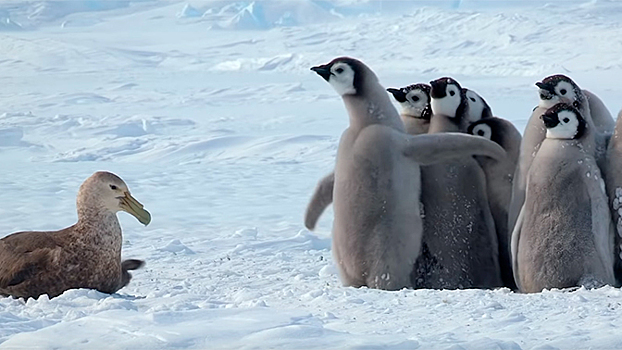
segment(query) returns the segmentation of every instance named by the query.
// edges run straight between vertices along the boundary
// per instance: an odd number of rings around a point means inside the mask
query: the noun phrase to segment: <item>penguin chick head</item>
[[[469,122],[473,123],[481,119],[493,117],[492,112],[490,107],[484,99],[478,94],[474,91],[466,88],[464,90],[463,88],[468,106],[468,112],[467,117]]]
[[[360,61],[349,57],[339,57],[326,64],[313,67],[311,69],[327,81],[336,91],[340,96],[361,94],[365,80],[370,78],[377,79],[371,70]]]
[[[414,84],[399,89],[393,88],[388,88],[387,90],[401,106],[402,110],[402,114],[411,117],[429,120],[431,116],[430,103],[430,86],[426,84]]]
[[[481,123],[474,123],[469,126],[468,133],[472,135],[483,137],[490,140],[492,139],[492,130],[491,126],[484,122],[479,122]]]
[[[449,77],[445,77],[430,82],[431,88],[430,95],[431,99],[431,103],[430,103],[433,115],[444,115],[451,118],[456,118],[461,117],[460,113],[464,108],[464,96],[460,84],[455,80]]]
[[[584,102],[584,96],[578,85],[570,78],[564,75],[559,74],[546,77],[540,82],[534,83],[539,89],[539,106],[545,108],[550,108],[559,103],[563,103],[570,104],[577,108],[580,108]]]
[[[509,137],[508,124],[512,124],[503,119],[495,117],[490,117],[481,119],[478,121],[470,124],[467,131],[469,134],[486,138],[498,144],[505,149],[511,139]]]
[[[547,130],[546,137],[552,139],[578,139],[583,135],[586,129],[587,125],[580,112],[574,106],[564,103],[560,103],[548,109],[541,117]]]

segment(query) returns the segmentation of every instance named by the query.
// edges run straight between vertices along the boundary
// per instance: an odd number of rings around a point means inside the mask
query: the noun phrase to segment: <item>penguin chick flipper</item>
[[[504,159],[507,155],[504,149],[496,143],[481,137],[460,133],[455,133],[450,133],[426,134],[416,136],[404,135],[404,147],[403,151],[406,157],[408,157],[423,165],[429,165],[454,159],[475,155],[487,156],[497,160]]]
[[[305,227],[310,230],[313,231],[319,219],[323,212],[333,201],[334,172],[332,172],[320,180],[317,185],[311,200],[308,205],[305,214]]]
[[[520,233],[522,228],[524,216],[525,215],[524,204],[520,211],[517,219],[516,224],[512,231],[510,238],[511,242],[511,247],[512,269],[516,285],[519,290],[521,289],[520,284],[519,270],[518,263],[518,253],[520,237]]]

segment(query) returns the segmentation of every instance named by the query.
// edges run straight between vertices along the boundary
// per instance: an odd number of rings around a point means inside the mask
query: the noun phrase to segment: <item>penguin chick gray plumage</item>
[[[600,168],[604,167],[605,156],[608,140],[613,130],[613,120],[610,114],[600,99],[589,91],[583,90],[570,78],[564,75],[559,74],[546,77],[535,85],[539,88],[539,104],[533,111],[524,131],[520,154],[514,178],[511,203],[509,213],[509,222],[508,226],[511,230],[514,227],[524,200],[527,174],[535,155],[545,137],[546,130],[539,117],[553,106],[561,102],[569,104],[577,108],[586,122],[594,132],[595,140],[594,144],[596,161]]]
[[[508,213],[511,197],[513,178],[520,150],[521,138],[520,133],[512,123],[504,119],[496,117],[489,117],[480,120],[470,125],[468,132],[473,135],[484,137],[497,143],[506,150],[507,157],[501,161],[483,157],[476,157],[486,176],[486,187],[490,208],[495,224],[499,246],[499,260],[502,280],[505,286],[511,289],[516,289],[512,269],[510,249],[510,237],[511,233],[508,228]]]
[[[545,139],[539,148],[528,171],[525,200],[512,235],[511,246],[515,279],[520,291],[529,293],[551,288],[564,288],[576,286],[596,287],[614,283],[613,262],[613,227],[603,180],[595,159],[595,131],[593,125],[583,118],[580,111],[571,105],[560,102],[542,114],[541,119],[547,130]]]
[[[622,109],[618,115],[614,132],[609,142],[608,146],[603,174],[605,178],[609,206],[612,215],[612,219],[616,232],[614,240],[614,271],[616,279],[616,286],[622,285],[622,196]]]
[[[422,167],[422,200],[425,215],[423,244],[428,251],[417,261],[412,279],[415,288],[451,289],[461,288],[488,288],[502,286],[498,256],[498,245],[494,222],[489,205],[486,190],[486,179],[483,170],[473,157],[463,157],[441,163]],[[429,134],[440,135],[447,132],[466,132],[469,123],[466,117],[468,110],[465,92],[453,78],[441,78],[431,82],[431,104],[433,114],[431,120]]]

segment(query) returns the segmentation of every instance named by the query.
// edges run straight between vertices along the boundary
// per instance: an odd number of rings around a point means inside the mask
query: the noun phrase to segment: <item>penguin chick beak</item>
[[[552,114],[546,113],[541,116],[541,118],[543,121],[546,128],[549,129],[554,127],[558,125],[559,123],[559,119],[556,114]]]
[[[447,86],[446,82],[441,79],[436,79],[438,80],[431,81],[430,84],[431,88],[430,95],[431,98],[439,99],[445,97],[446,95],[446,86]]]
[[[316,66],[311,68],[311,70],[315,72],[327,81],[329,81],[329,79],[331,75],[330,67],[326,65],[319,65],[321,66]]]
[[[541,82],[536,82],[535,84],[540,90],[540,94],[542,99],[552,99],[553,95],[555,95],[555,91],[553,85]]]
[[[131,196],[129,192],[125,192],[123,197],[120,197],[120,208],[124,211],[130,214],[136,218],[140,222],[146,226],[150,223],[151,219],[150,213],[144,209],[143,205]]]
[[[387,91],[392,94],[395,99],[399,102],[401,103],[406,102],[406,95],[404,92],[399,89],[392,88],[388,88]]]
[[[421,116],[421,118],[426,120],[430,120],[432,116],[432,111],[430,106],[428,104],[423,110]]]

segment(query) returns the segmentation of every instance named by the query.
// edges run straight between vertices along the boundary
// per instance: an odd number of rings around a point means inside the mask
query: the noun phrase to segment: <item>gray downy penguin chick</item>
[[[347,57],[339,57],[327,64],[311,68],[331,85],[342,98],[349,116],[349,126],[342,135],[339,145],[334,173],[333,196],[334,213],[332,249],[343,285],[358,287],[363,286],[388,290],[395,290],[410,286],[410,275],[415,261],[420,254],[423,224],[420,214],[420,165],[476,154],[500,158],[505,156],[503,149],[494,143],[475,136],[456,134],[411,136],[404,133],[404,127],[386,92],[373,72],[359,60]]]
[[[581,89],[573,80],[564,75],[552,75],[535,84],[539,90],[539,104],[533,111],[524,131],[520,154],[513,183],[512,200],[510,206],[508,228],[513,229],[524,201],[526,181],[526,177],[534,157],[545,137],[546,130],[539,117],[550,108],[559,103],[567,103],[578,109],[591,130],[595,130],[595,154],[598,165],[603,169],[608,140],[612,132],[613,119],[598,97],[593,94]],[[598,123],[593,119],[591,112],[592,106],[598,114],[593,114]]]
[[[430,101],[430,85],[418,83],[410,85],[399,89],[389,88],[387,90],[399,104],[401,108],[400,116],[406,128],[406,132],[411,135],[415,135],[424,134],[428,132],[431,114]]]
[[[541,116],[546,129],[546,137],[534,158],[528,173],[525,201],[512,234],[512,254],[515,279],[520,291],[530,293],[552,288],[565,288],[577,286],[596,287],[614,283],[613,263],[613,245],[614,233],[605,190],[605,185],[595,159],[595,133],[593,128],[572,105],[561,103],[551,108]]]
[[[466,132],[470,123],[468,119],[468,111],[469,105],[466,98],[466,89],[463,89],[457,81],[449,77],[443,77],[430,82],[431,88],[430,96],[431,98],[430,104],[433,116],[437,116],[434,123],[437,130],[433,132]]]
[[[516,289],[513,275],[510,248],[511,233],[508,229],[508,213],[511,197],[513,178],[520,150],[521,138],[520,133],[512,123],[504,119],[496,117],[488,117],[472,124],[469,128],[469,134],[480,136],[491,140],[503,147],[507,155],[505,159],[497,161],[483,157],[476,157],[486,176],[486,182],[487,192],[490,208],[495,224],[499,246],[499,260],[502,280],[505,286],[512,289]]]
[[[96,172],[81,184],[77,198],[78,222],[74,225],[58,231],[39,232],[33,231],[15,233],[0,239],[0,294],[26,298],[39,296],[46,293],[51,299],[69,289],[84,288],[95,289],[104,293],[113,293],[125,286],[132,278],[127,270],[135,270],[143,265],[142,260],[121,260],[122,231],[116,215],[117,211],[125,211],[134,216],[145,225],[149,224],[151,216],[136,199],[132,197],[127,186],[120,177],[108,172]]]
[[[502,286],[498,256],[498,241],[486,191],[486,178],[483,170],[473,157],[462,158],[422,167],[422,200],[425,215],[423,244],[425,249],[414,270],[412,279],[414,288],[454,289],[469,288],[489,288]],[[435,135],[441,135],[447,132],[460,132],[468,123],[465,116],[468,112],[466,97],[458,83],[450,78],[442,78],[431,82],[431,103],[433,114],[431,119],[429,133]]]
[[[487,102],[478,94],[474,91],[469,89],[463,88],[464,92],[468,106],[468,111],[466,117],[470,125],[482,119],[488,118],[492,118],[493,114],[491,108]]]
[[[424,134],[428,132],[430,118],[431,114],[429,92],[431,87],[426,84],[413,84],[400,89],[388,88],[387,91],[391,93],[394,98],[400,105],[402,109],[400,116],[405,126],[407,133],[413,135]],[[311,230],[315,229],[316,224],[324,210],[332,203],[332,193],[334,181],[334,173],[329,174],[319,182],[309,203],[305,215],[305,227]]]
[[[614,225],[617,233],[614,240],[614,271],[618,286],[622,285],[622,246],[621,248],[622,240],[622,109],[618,115],[615,129],[608,146],[605,164],[603,171],[605,179],[608,198]]]

